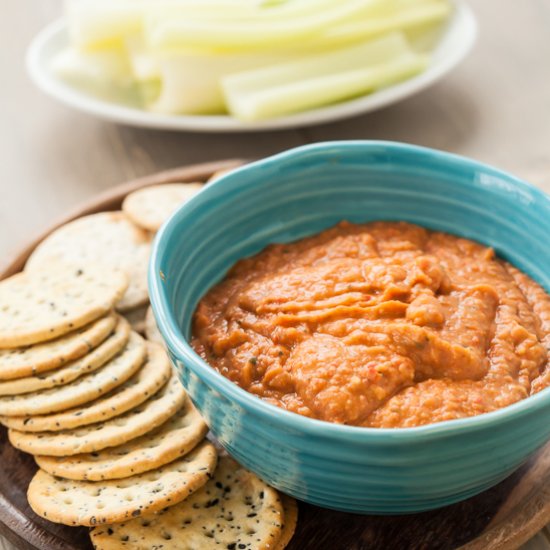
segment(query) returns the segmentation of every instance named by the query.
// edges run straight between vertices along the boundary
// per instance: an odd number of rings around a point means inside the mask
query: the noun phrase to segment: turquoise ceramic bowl
[[[398,143],[357,141],[324,143],[298,148],[244,167],[212,183],[171,217],[161,230],[155,242],[150,269],[150,295],[155,316],[181,380],[217,438],[236,459],[276,488],[312,504],[352,512],[385,514],[415,512],[443,506],[479,493],[508,476],[550,438],[550,389],[495,413],[417,428],[388,430],[348,427],[305,418],[271,406],[225,379],[197,356],[188,343],[192,314],[200,298],[238,259],[256,253],[272,242],[287,242],[313,234],[343,219],[359,222],[374,220],[404,220],[471,238],[491,246],[550,290],[550,197],[516,178],[474,161],[441,152]]]

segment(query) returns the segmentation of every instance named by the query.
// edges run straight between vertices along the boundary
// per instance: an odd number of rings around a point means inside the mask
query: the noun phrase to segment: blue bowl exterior
[[[510,474],[550,438],[550,389],[496,413],[416,428],[390,430],[347,427],[309,419],[273,407],[232,384],[201,360],[187,343],[193,311],[201,296],[240,258],[256,253],[271,242],[287,242],[317,232],[340,221],[405,220],[487,243],[550,290],[550,197],[511,176],[471,160],[433,150],[398,143],[357,141],[322,143],[296,149],[243,167],[211,184],[173,215],[161,230],[154,245],[149,276],[151,300],[155,316],[181,380],[218,439],[234,457],[272,485],[293,496],[318,505],[351,512],[386,514],[415,512],[447,505],[485,490]]]

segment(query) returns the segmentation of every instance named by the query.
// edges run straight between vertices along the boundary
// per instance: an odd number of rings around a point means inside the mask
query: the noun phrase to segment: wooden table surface
[[[2,0],[2,16],[0,20],[0,63],[1,77],[0,124],[0,255],[8,254],[55,218],[81,201],[113,185],[135,177],[185,164],[230,157],[260,157],[308,142],[342,139],[380,139],[404,141],[442,149],[469,156],[505,169],[550,192],[550,0],[477,0],[471,4],[479,19],[480,35],[474,51],[462,65],[442,82],[412,98],[378,112],[348,120],[299,130],[239,135],[192,134],[129,128],[94,119],[61,106],[34,88],[25,73],[24,52],[32,37],[46,24],[59,16],[62,10],[62,0]],[[542,532],[524,548],[530,550],[550,549],[550,533]],[[0,541],[0,549],[13,547]]]

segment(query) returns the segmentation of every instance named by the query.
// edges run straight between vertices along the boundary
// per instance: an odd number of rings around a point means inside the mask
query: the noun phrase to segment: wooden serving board
[[[509,478],[482,494],[457,504],[434,511],[419,514],[387,517],[354,515],[336,512],[301,503],[297,530],[288,550],[426,550],[511,550],[519,547],[550,521],[550,442]],[[85,528],[66,527],[49,522],[35,515],[28,505],[26,497],[27,486],[36,469],[33,458],[14,449],[8,442],[6,430],[0,427],[0,532],[20,549],[61,550],[88,550],[92,548]],[[140,179],[117,187],[97,197],[53,225],[17,254],[0,265],[0,280],[21,270],[28,256],[37,243],[58,226],[81,215],[102,211],[119,209],[123,199],[130,191],[153,184],[183,181],[205,181],[216,171],[237,166],[244,161],[229,160],[186,167]]]

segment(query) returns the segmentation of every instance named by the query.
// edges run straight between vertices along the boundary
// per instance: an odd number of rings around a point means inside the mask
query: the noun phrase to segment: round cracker
[[[81,377],[68,384],[38,392],[34,392],[23,395],[0,397],[0,414],[6,416],[15,416],[50,413],[68,409],[75,406],[84,404],[97,398],[123,383],[136,372],[145,360],[145,342],[137,333],[132,332],[125,348],[117,355],[96,371]]]
[[[122,546],[136,550],[149,550],[156,547],[165,550],[188,550],[202,548],[243,548],[259,550],[273,549],[282,532],[283,508],[277,492],[251,473],[241,467],[229,457],[220,457],[218,466],[211,480],[195,493],[183,501],[156,514],[150,514],[116,525],[94,528],[89,535],[96,550],[114,550]]]
[[[0,282],[0,348],[12,348],[30,345],[51,340],[86,325],[108,313],[123,294],[127,286],[127,277],[121,272],[108,272],[94,265],[73,267],[54,263],[50,265],[43,265],[41,269],[31,273],[20,273]]]
[[[126,310],[123,314],[125,318],[130,324],[133,330],[143,335],[145,332],[145,324],[146,314],[149,306],[146,304],[127,311]]]
[[[157,326],[153,311],[151,307],[149,307],[146,314],[145,323],[145,335],[148,340],[159,344],[165,346],[164,341]]]
[[[188,453],[199,444],[206,434],[208,428],[190,401],[186,400],[183,407],[157,429],[124,444],[97,452],[66,457],[36,456],[36,463],[44,470],[53,475],[70,479],[95,481],[127,477],[158,468]]]
[[[225,169],[219,170],[213,173],[207,181],[207,183],[213,182],[214,181],[228,174],[234,170],[236,169],[234,168],[227,168],[229,169]]]
[[[155,344],[147,343],[148,357],[141,369],[125,382],[100,398],[85,405],[50,415],[34,416],[0,417],[1,423],[8,427],[16,430],[29,432],[58,431],[66,429],[72,429],[110,419],[138,406],[164,386],[171,376],[171,366],[165,351]]]
[[[91,526],[100,524],[121,522],[148,512],[152,512],[177,503],[187,497],[205,484],[215,468],[217,459],[215,448],[210,443],[204,442],[189,454],[161,468],[123,479],[93,482],[68,480],[54,477],[42,470],[38,470],[29,486],[27,495],[30,506],[39,515],[51,521],[68,525],[82,525]]]
[[[57,370],[36,376],[27,377],[15,380],[0,382],[0,396],[11,395],[19,395],[51,388],[69,383],[87,373],[97,370],[124,348],[128,341],[130,334],[130,325],[124,318],[119,318],[115,331],[97,347],[84,356],[64,366]]]
[[[13,446],[25,452],[36,455],[58,456],[70,456],[78,454],[95,452],[110,447],[121,445],[151,431],[165,422],[178,410],[182,407],[187,397],[175,374],[163,388],[144,403],[122,415],[115,417],[102,423],[94,424],[71,430],[65,430],[53,433],[47,432],[32,433],[9,430],[9,439]]]
[[[184,203],[200,191],[203,187],[203,183],[173,183],[171,184],[163,184],[146,187],[133,192],[126,196],[122,205],[122,210],[132,222],[149,231],[156,232],[178,207]]]
[[[290,542],[295,532],[298,518],[298,507],[295,499],[282,493],[280,494],[284,512],[284,521],[280,538],[277,541],[274,550],[284,550]]]
[[[144,304],[148,301],[147,284],[147,272],[151,238],[150,234],[131,223],[122,212],[102,212],[77,219],[59,228],[46,238],[33,252],[27,262],[25,270],[31,272],[40,271],[46,265],[53,261],[61,261],[65,263],[84,263],[98,264],[126,272],[129,279],[129,286],[123,297],[117,302],[117,308],[124,311]],[[108,279],[104,271],[103,278]]]
[[[49,342],[11,349],[0,349],[0,380],[9,380],[32,376],[61,367],[67,363],[83,356],[103,342],[112,332],[117,322],[116,316],[112,313],[74,331]]]

